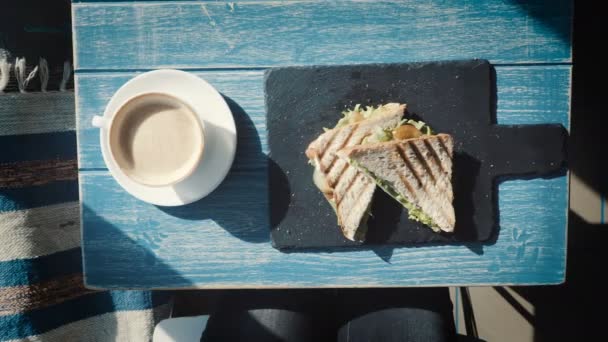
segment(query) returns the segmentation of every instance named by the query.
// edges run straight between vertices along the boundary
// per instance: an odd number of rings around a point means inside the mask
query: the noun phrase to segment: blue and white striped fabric
[[[81,262],[79,206],[74,105],[73,92],[21,93],[0,93],[0,341],[150,341],[156,323],[169,315],[169,299],[167,293],[130,291],[96,291],[84,288]]]

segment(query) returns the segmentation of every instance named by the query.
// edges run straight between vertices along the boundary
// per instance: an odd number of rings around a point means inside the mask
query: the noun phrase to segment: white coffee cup
[[[106,128],[108,139],[109,153],[106,157],[126,176],[137,183],[147,186],[156,187],[174,185],[191,175],[201,161],[205,148],[205,131],[204,126],[195,110],[183,100],[173,95],[155,92],[137,94],[127,99],[111,114],[108,122],[103,117],[95,117],[93,125]]]
[[[236,125],[230,109],[224,98],[213,86],[197,75],[179,70],[163,69],[141,73],[124,83],[110,98],[102,115],[93,117],[92,125],[99,128],[99,148],[110,176],[129,194],[143,201],[160,206],[176,206],[191,203],[207,196],[221,184],[230,170],[236,151]],[[81,164],[86,168],[99,166],[95,160],[87,159]],[[102,172],[95,175],[95,179],[101,181],[106,175]]]

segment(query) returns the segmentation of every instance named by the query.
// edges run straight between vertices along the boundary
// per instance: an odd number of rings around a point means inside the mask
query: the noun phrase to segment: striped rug
[[[74,92],[24,93],[0,93],[0,341],[150,341],[155,324],[169,315],[169,295],[163,292],[119,291],[96,291],[84,288],[81,260],[77,162],[76,157],[76,135],[74,131]]]

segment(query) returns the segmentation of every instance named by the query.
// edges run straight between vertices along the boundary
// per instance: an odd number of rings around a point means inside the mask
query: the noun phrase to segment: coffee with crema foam
[[[187,105],[175,97],[163,94],[150,93],[134,97],[122,106],[116,113],[110,127],[109,143],[111,151],[120,169],[129,177],[135,181],[146,185],[157,186],[173,184],[187,177],[197,166],[202,156],[204,148],[204,142],[203,129],[196,113]]]

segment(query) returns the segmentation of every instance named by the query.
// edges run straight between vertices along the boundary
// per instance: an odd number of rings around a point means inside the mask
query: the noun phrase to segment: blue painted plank
[[[288,287],[390,286],[443,285],[534,284],[560,283],[564,280],[565,262],[565,232],[567,201],[567,177],[511,181],[499,184],[500,228],[498,240],[492,245],[466,247],[454,245],[405,248],[378,247],[374,250],[335,250],[313,253],[281,253],[270,246],[266,214],[255,193],[264,192],[262,182],[250,175],[229,180],[207,200],[188,211],[164,209],[146,204],[128,195],[104,172],[83,173],[84,260],[87,285],[105,288],[129,287],[140,288],[193,288]],[[245,191],[245,186],[254,188]]]
[[[188,207],[168,209],[151,206],[126,195],[105,171],[86,171],[81,173],[86,283],[90,286],[155,288],[190,287],[297,287],[526,284],[558,283],[564,280],[567,195],[567,177],[507,182],[499,185],[500,231],[497,243],[480,248],[472,246],[450,246],[344,251],[284,254],[269,245],[264,157],[266,146],[261,67],[300,64],[338,64],[483,57],[502,64],[570,63],[571,59],[570,42],[571,2],[534,0],[525,2],[473,1],[438,2],[409,0],[405,1],[315,2],[201,2],[83,3],[74,5],[75,54],[77,70],[80,163],[84,169],[104,168],[98,149],[98,132],[88,126],[92,115],[100,113],[111,94],[137,71],[161,67],[200,68],[251,68],[257,70],[212,71],[198,72],[234,101],[233,108],[241,107],[239,122],[240,146],[247,146],[238,156],[228,180],[207,199]],[[498,68],[498,123],[533,123],[558,122],[568,126],[570,65],[534,66],[503,66]],[[106,73],[102,70],[124,70],[116,73]]]
[[[500,186],[501,231],[497,245],[484,247],[484,255],[478,255],[462,246],[395,249],[390,265],[385,263],[371,251],[309,254],[281,254],[270,247],[265,216],[266,199],[258,196],[264,192],[263,170],[244,168],[243,174],[234,174],[213,196],[222,196],[222,201],[212,197],[196,208],[165,210],[145,204],[124,193],[105,172],[83,172],[82,179],[86,284],[102,287],[236,287],[251,286],[274,287],[443,285],[449,284],[556,283],[563,280],[565,260],[565,229],[567,201],[567,181],[564,176],[556,179],[507,182]],[[570,66],[497,67],[498,87],[498,110],[500,123],[524,123],[557,122],[568,125],[568,92]],[[261,72],[205,72],[200,74],[218,80],[219,88],[243,107],[253,122],[261,123],[256,129],[261,145],[265,147]],[[83,99],[95,99],[95,94],[110,93],[133,74],[78,75],[77,83],[90,82],[86,89],[91,89]],[[201,213],[195,220],[186,216],[188,212]],[[390,253],[388,248],[379,248],[378,253],[385,256]],[[521,215],[533,211],[536,215]]]
[[[499,124],[550,123],[560,123],[567,127],[569,122],[569,106],[570,66],[497,66],[497,118]],[[208,81],[227,97],[234,111],[238,111],[237,119],[239,136],[239,147],[244,143],[257,145],[262,153],[267,153],[265,114],[263,96],[263,71],[200,71],[195,73]],[[93,116],[103,112],[105,106],[114,92],[123,84],[138,73],[118,73],[80,74],[76,76],[76,84],[80,97],[77,105],[78,125],[79,157],[80,167],[85,169],[96,168],[105,168],[99,147],[99,131],[90,125]],[[236,158],[236,167],[246,166],[250,163],[255,164],[255,160]]]
[[[569,129],[570,113],[571,66],[559,66],[555,67],[537,66],[529,68],[511,67],[497,67],[497,124],[530,124],[559,123]]]
[[[571,25],[572,6],[569,1],[539,1],[521,2],[499,1],[455,1],[408,0],[404,1],[360,1],[234,2],[214,2],[80,3],[73,4],[73,26],[75,45],[75,65],[77,70],[108,69],[149,69],[161,67],[193,68],[206,67],[260,67],[284,65],[336,64],[477,58],[484,58],[496,63],[541,63],[550,62],[569,63],[571,59]]]

